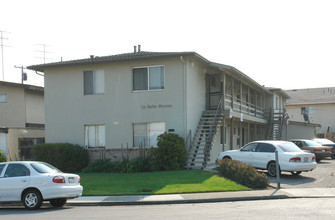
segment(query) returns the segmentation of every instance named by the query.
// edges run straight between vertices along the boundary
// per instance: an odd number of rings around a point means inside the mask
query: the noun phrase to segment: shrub
[[[65,172],[79,172],[88,165],[89,158],[87,150],[79,145],[75,145],[66,143],[54,143],[50,144],[46,143],[47,144],[39,144],[34,146],[34,160],[43,161],[51,164]]]
[[[3,153],[0,149],[0,162],[6,162],[7,161],[7,157],[3,155]]]
[[[217,168],[220,174],[224,175],[223,176],[239,183],[250,188],[265,188],[268,186],[269,182],[268,177],[263,173],[258,172],[258,170],[251,166],[238,161],[228,159],[224,159],[220,161],[219,162],[219,167]]]
[[[148,172],[152,171],[152,163],[150,158],[143,158],[145,159],[138,158],[134,158],[136,159],[128,160],[128,159],[121,161],[115,161],[113,162],[107,159],[103,159],[93,162],[86,168],[82,170],[82,172],[89,173],[125,173],[144,172]]]
[[[176,170],[183,169],[185,165],[186,161],[186,151],[184,147],[184,139],[178,135],[173,133],[166,133],[166,132],[158,136],[157,140],[158,140],[157,146],[159,147],[155,148],[151,148],[151,152],[154,159],[154,163],[155,169],[160,170]]]

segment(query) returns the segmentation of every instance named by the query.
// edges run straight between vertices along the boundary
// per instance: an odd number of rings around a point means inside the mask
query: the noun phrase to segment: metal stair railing
[[[204,153],[204,167],[206,167],[207,163],[207,162],[210,158],[210,154],[211,146],[213,142],[213,140],[217,130],[217,127],[219,119],[219,113],[221,116],[222,112],[221,108],[222,108],[223,95],[221,95],[218,105],[216,109],[214,120],[214,122],[215,123],[211,124],[210,129],[208,140],[210,141],[205,144]]]

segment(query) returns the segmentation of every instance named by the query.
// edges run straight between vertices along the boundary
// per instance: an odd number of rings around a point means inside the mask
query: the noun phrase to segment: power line
[[[1,45],[0,43],[1,49],[2,65],[2,78],[3,82],[5,80],[4,75],[4,56],[3,49],[4,47],[8,47],[10,46],[4,45],[3,40],[8,40],[8,38],[6,38],[2,35],[5,33],[10,33],[5,31],[0,30],[0,35]]]

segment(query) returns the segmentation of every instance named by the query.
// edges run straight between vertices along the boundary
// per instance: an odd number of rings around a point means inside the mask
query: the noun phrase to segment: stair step
[[[201,166],[187,166],[184,168],[189,169],[202,169],[205,167]]]

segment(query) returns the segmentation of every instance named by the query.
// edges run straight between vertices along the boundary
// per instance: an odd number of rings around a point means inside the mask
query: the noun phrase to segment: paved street
[[[335,160],[328,158],[330,159],[325,159],[318,163],[318,165],[316,169],[310,172],[304,172],[297,176],[294,176],[287,172],[283,172],[280,179],[281,188],[318,188],[331,187],[335,187]],[[269,177],[269,179],[272,184],[272,186],[276,186],[277,180],[274,178]]]
[[[95,206],[75,207],[67,206],[61,209],[57,209],[46,206],[39,210],[28,211],[23,208],[18,208],[4,209],[0,210],[0,218],[6,218],[6,220],[19,219],[35,220],[56,219],[129,219],[137,220],[138,219],[152,220],[161,219],[195,220],[214,219],[308,219],[332,219],[335,214],[334,206],[335,198],[301,198],[297,199],[260,200],[252,201],[221,202],[215,203],[185,204],[163,205],[127,206]]]
[[[8,219],[53,219],[57,218],[78,219],[169,219],[220,219],[224,218],[233,219],[268,219],[270,215],[272,219],[329,219],[335,215],[335,211],[332,207],[335,201],[335,178],[334,174],[335,160],[327,159],[319,163],[317,169],[311,172],[303,173],[298,176],[294,176],[289,173],[283,173],[281,176],[281,189],[277,190],[270,187],[266,190],[258,190],[234,192],[220,192],[193,194],[156,195],[140,196],[117,196],[83,197],[68,201],[67,205],[63,208],[58,209],[52,207],[46,202],[40,210],[26,211],[23,206],[0,206],[0,218],[5,217]],[[270,178],[272,187],[276,187],[276,178]]]

